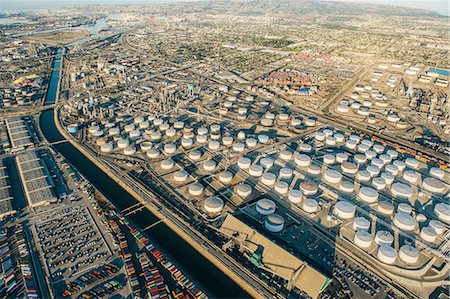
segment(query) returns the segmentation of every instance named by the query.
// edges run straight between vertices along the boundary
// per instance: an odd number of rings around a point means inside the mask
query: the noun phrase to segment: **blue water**
[[[55,59],[53,65],[53,71],[52,71],[50,80],[44,105],[54,104],[56,100],[56,94],[58,89],[57,87],[59,79],[59,75],[60,67],[61,63],[62,49],[58,49],[56,58]]]
[[[432,72],[440,74],[445,76],[449,76],[450,74],[450,72],[449,71],[435,68],[431,68],[427,71],[430,72]]]

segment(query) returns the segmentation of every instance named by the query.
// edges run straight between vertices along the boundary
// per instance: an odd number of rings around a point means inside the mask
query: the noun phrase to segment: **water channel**
[[[171,257],[173,261],[183,269],[209,293],[215,298],[249,298],[248,294],[232,280],[205,258],[174,232],[163,222],[146,232],[147,236],[153,241],[165,252]],[[137,200],[121,187],[112,179],[85,156],[77,149],[69,143],[65,142],[53,146],[55,150],[61,153],[66,159],[70,163],[101,192],[119,209],[122,210],[137,203]],[[65,139],[57,129],[54,118],[54,110],[52,109],[43,112],[40,117],[40,127],[47,141],[51,143]],[[61,60],[61,50],[59,50],[57,57],[54,62],[52,73],[45,101],[45,105],[54,104],[58,89],[59,71]],[[148,210],[145,209],[128,217],[140,228],[145,228],[159,219]]]

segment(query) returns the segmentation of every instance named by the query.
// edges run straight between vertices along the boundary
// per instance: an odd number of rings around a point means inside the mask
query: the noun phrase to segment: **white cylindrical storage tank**
[[[342,163],[348,160],[348,155],[344,153],[340,153],[336,154],[336,160],[338,163]]]
[[[164,150],[167,154],[171,154],[175,153],[177,148],[175,144],[171,143],[169,143],[164,145]]]
[[[356,149],[357,145],[357,142],[355,141],[356,140],[350,139],[346,141],[345,145],[348,149],[352,150]]]
[[[392,162],[392,157],[386,154],[381,154],[379,157],[380,160],[382,160],[384,165],[385,165]]]
[[[243,152],[245,148],[245,145],[242,143],[235,143],[233,146],[233,150],[236,152]]]
[[[392,184],[394,180],[394,176],[390,173],[384,172],[382,173],[381,174],[381,179],[382,177],[385,181],[387,185],[388,185]]]
[[[418,183],[417,182],[419,178],[419,174],[416,171],[412,170],[406,170],[403,174],[403,179],[412,184]]]
[[[217,124],[212,124],[210,127],[211,133],[220,133],[221,129],[221,126]]]
[[[98,138],[96,141],[97,146],[100,146],[106,143],[106,142],[105,138],[101,137],[102,138]]]
[[[406,167],[406,165],[403,161],[399,160],[394,160],[393,162],[393,166],[394,165],[398,168],[399,172],[400,173],[404,171]]]
[[[392,215],[394,211],[394,207],[391,203],[384,201],[380,201],[377,206],[377,210],[381,213],[387,215]]]
[[[393,247],[387,245],[383,245],[379,247],[377,255],[378,259],[382,262],[386,264],[394,264],[396,260],[397,256],[397,252],[396,251]]]
[[[196,161],[200,160],[202,155],[200,151],[196,150],[192,151],[188,154],[188,155],[191,160]]]
[[[147,157],[151,159],[155,159],[155,158],[159,157],[160,152],[158,151],[160,150],[155,149],[151,149],[147,151]]]
[[[393,235],[389,232],[384,230],[380,230],[376,232],[375,239],[375,243],[379,245],[379,246],[386,245],[390,245],[393,243],[394,239]]]
[[[171,128],[172,129],[169,129],[165,131],[165,135],[168,137],[174,137],[176,134],[176,130]]]
[[[243,183],[236,186],[236,192],[240,197],[245,198],[249,196],[252,192],[252,187],[250,185]]]
[[[222,143],[227,146],[231,145],[232,143],[233,145],[233,137],[229,136],[224,136],[222,139]]]
[[[400,212],[405,213],[411,215],[411,214],[413,210],[412,206],[406,203],[400,203],[397,208],[397,211]]]
[[[264,198],[259,200],[258,200],[256,204],[256,210],[259,214],[264,215],[270,215],[274,213],[275,213],[277,207],[274,201]]]
[[[399,174],[399,170],[397,166],[393,164],[389,164],[385,166],[385,171],[390,173],[394,176],[397,176]]]
[[[208,133],[208,129],[203,127],[199,128],[198,127],[197,134],[200,135],[207,135]]]
[[[346,161],[341,164],[341,168],[342,172],[349,174],[356,174],[358,171],[358,166],[356,164]]]
[[[405,213],[400,213],[402,212],[395,214],[393,221],[394,225],[400,229],[406,231],[413,231],[415,228],[417,224],[416,220],[410,215]]]
[[[371,177],[375,177],[376,176],[380,173],[380,169],[377,167],[373,165],[369,165],[366,167],[366,171],[370,174]]]
[[[112,152],[113,148],[113,144],[108,142],[109,143],[106,143],[100,146],[100,148],[101,152],[105,153],[109,153]]]
[[[363,164],[367,161],[367,157],[363,154],[355,154],[353,158],[355,162],[359,164]]]
[[[239,157],[238,163],[238,167],[243,170],[248,169],[250,168],[251,164],[251,160],[249,158],[245,157],[241,157],[240,159]]]
[[[445,171],[437,167],[432,167],[429,172],[429,174],[430,176],[438,179],[443,180],[445,175]]]
[[[372,180],[372,186],[377,190],[382,190],[386,188],[386,184],[385,180],[381,177],[377,177]]]
[[[407,158],[405,161],[406,166],[412,169],[417,169],[419,165],[419,161],[413,158]]]
[[[402,198],[405,199],[409,199],[412,197],[413,193],[413,191],[411,187],[410,186],[403,183],[396,182],[392,184],[391,188],[391,192],[394,197]]]
[[[370,221],[363,217],[356,217],[353,222],[353,229],[356,231],[361,230],[365,230],[365,231],[369,230],[370,226]]]
[[[244,140],[246,137],[246,135],[244,131],[239,131],[237,135],[237,139],[240,140]]]
[[[212,196],[214,197],[209,197],[205,199],[204,204],[204,208],[207,212],[212,213],[220,213],[222,210],[224,206],[224,201],[220,198],[216,196]]]
[[[89,126],[88,133],[92,135],[93,135],[99,132],[100,132],[100,127],[98,125],[94,125],[90,127]]]
[[[304,154],[296,154],[294,160],[295,158],[295,163],[300,167],[308,167],[311,163],[311,159],[308,155]]]
[[[366,187],[364,186],[360,188],[358,194],[359,199],[367,203],[374,203],[378,201],[379,193],[374,189],[370,187]]]
[[[369,182],[371,178],[371,177],[370,173],[366,170],[360,170],[357,174],[356,178],[361,182]]]
[[[224,171],[219,174],[219,180],[223,183],[227,184],[231,182],[233,178],[233,174],[229,171]]]
[[[357,147],[357,151],[360,153],[365,154],[370,148],[371,147],[366,144],[361,144]]]
[[[376,144],[373,146],[373,150],[378,154],[382,154],[384,152],[385,148],[385,147],[380,144]]]
[[[436,179],[432,177],[428,177],[423,180],[423,184],[422,184],[424,189],[432,193],[442,194],[445,190],[445,186],[443,182]]]
[[[218,141],[212,140],[214,141],[210,141],[208,145],[208,148],[213,151],[216,150],[218,150],[220,147],[220,143]]]
[[[295,127],[296,126],[302,125],[301,124],[302,122],[300,118],[295,117],[291,119],[290,125]]]
[[[129,131],[129,135],[131,139],[133,139],[137,138],[141,136],[141,132],[138,130],[134,130],[130,132]]]
[[[163,120],[161,119],[154,119],[153,122],[153,124],[157,127],[161,126],[163,124]]]
[[[340,190],[345,193],[352,193],[354,191],[355,187],[353,182],[347,180],[345,181],[341,181],[339,189]]]
[[[300,184],[300,189],[304,195],[308,196],[317,194],[318,190],[318,187],[316,183],[309,181],[305,181]]]
[[[165,160],[161,161],[160,165],[162,169],[167,170],[169,170],[173,168],[175,163],[170,159]]]
[[[184,122],[182,121],[178,121],[174,123],[174,128],[177,129],[183,129],[184,127]]]
[[[430,220],[429,225],[431,227],[435,230],[437,234],[443,234],[445,229],[445,226],[441,221],[433,219],[434,220]]]
[[[118,139],[117,145],[119,149],[124,149],[130,145],[128,144],[130,144],[128,139],[120,139],[119,141]]]
[[[284,167],[280,169],[279,174],[279,178],[282,179],[288,179],[292,178],[293,174],[293,173],[292,169],[291,169],[287,167]]]
[[[206,135],[197,135],[196,137],[196,141],[201,144],[205,144],[206,143],[208,139]]]
[[[136,148],[133,146],[130,146],[126,147],[124,150],[123,148],[123,153],[128,156],[134,155],[136,152]]]
[[[273,186],[275,184],[276,180],[276,175],[272,173],[268,172],[264,174],[261,179],[262,183],[267,186]]]
[[[293,155],[294,154],[290,151],[288,150],[284,150],[280,152],[280,158],[283,160],[288,161],[292,159]]]
[[[249,174],[254,177],[259,177],[263,175],[263,167],[259,165],[251,165],[249,169]]]
[[[285,221],[283,217],[277,214],[273,214],[266,217],[264,224],[265,228],[271,232],[275,233],[279,232],[283,230]]]
[[[306,143],[302,143],[299,147],[299,149],[298,150],[303,153],[310,153],[312,151],[312,147],[311,145]]]
[[[322,132],[324,133],[326,137],[329,137],[333,135],[333,130],[329,129],[324,129]]]
[[[257,144],[257,140],[253,138],[248,138],[247,137],[246,142],[247,147],[251,148],[256,147]]]
[[[399,154],[397,151],[390,149],[391,150],[387,150],[386,154],[390,156],[392,160],[393,159],[397,159],[397,158]]]
[[[450,222],[450,205],[446,203],[437,203],[434,208],[434,212],[439,219],[440,220],[445,222],[448,223]]]
[[[336,142],[339,143],[340,143],[344,142],[345,138],[345,136],[344,135],[340,133],[337,133],[333,136],[336,138]]]
[[[125,132],[129,133],[130,132],[135,130],[135,126],[132,124],[127,124],[129,125],[125,125],[124,128]]]
[[[335,204],[334,208],[334,212],[336,216],[342,219],[350,219],[355,217],[356,209],[355,205],[347,201],[339,201]]]
[[[327,137],[325,143],[327,144],[325,145],[331,146],[335,146],[337,142],[335,137],[334,136],[331,136]]]
[[[433,227],[429,226],[428,226],[421,228],[420,236],[423,240],[427,242],[431,242],[431,243],[435,241],[437,237],[437,234]]]
[[[140,142],[140,147],[141,151],[146,152],[152,148],[152,144],[149,142],[142,142],[141,144]]]
[[[416,264],[419,258],[420,254],[418,250],[414,247],[410,245],[403,245],[402,247],[401,245],[399,252],[399,256],[400,260],[406,264],[411,265],[412,265]]]
[[[203,194],[204,188],[200,183],[192,183],[194,184],[190,184],[188,188],[189,194],[193,196],[199,196]]]
[[[187,148],[191,147],[192,145],[193,147],[193,139],[189,138],[183,138],[181,141],[181,143],[182,147]]]
[[[204,161],[203,166],[202,164],[204,170],[208,172],[214,171],[216,169],[217,163],[213,160],[209,160],[205,162]]]
[[[287,194],[289,190],[289,186],[287,182],[283,181],[277,181],[275,185],[275,191],[282,195]]]
[[[120,134],[120,129],[118,127],[114,127],[110,129],[109,128],[108,135],[110,136],[114,136]]]
[[[358,247],[363,248],[365,249],[370,247],[372,244],[372,238],[371,234],[366,231],[362,230],[357,230],[354,236],[354,242]]]
[[[318,176],[319,174],[320,176],[321,171],[321,167],[319,167],[319,166],[315,164],[311,164],[308,168],[307,172],[312,175]]]
[[[269,140],[269,136],[264,134],[259,134],[258,137],[258,142],[264,144],[268,142]]]
[[[336,159],[334,155],[330,154],[325,154],[323,157],[323,162],[328,165],[334,164]]]
[[[375,158],[371,160],[371,165],[380,169],[383,168],[384,164],[384,161],[379,158]]]
[[[365,154],[366,158],[370,160],[376,157],[377,155],[377,153],[376,152],[372,150],[367,150]]]
[[[159,141],[161,139],[162,135],[160,132],[153,132],[152,134],[151,132],[150,139],[153,141]]]
[[[318,209],[319,206],[317,201],[314,199],[310,198],[306,198],[303,202],[302,208],[305,212],[310,213],[315,213]]]
[[[318,141],[325,141],[326,137],[325,133],[321,131],[317,131],[315,134],[315,139]]]
[[[261,166],[265,168],[266,169],[270,169],[273,165],[274,164],[274,160],[272,158],[268,157],[263,157],[265,158],[261,158],[259,162]]]
[[[312,127],[316,125],[316,119],[312,118],[307,118],[305,121],[305,125],[309,127]]]
[[[299,204],[301,202],[303,195],[303,193],[299,190],[293,189],[289,191],[289,193],[288,198],[291,203],[295,204]]]
[[[173,175],[175,181],[178,182],[182,182],[186,181],[188,177],[188,173],[187,172],[183,170],[178,170],[180,171],[176,171]]]
[[[342,180],[342,175],[341,173],[337,171],[332,169],[328,169],[325,173],[324,178],[328,183],[337,184]]]

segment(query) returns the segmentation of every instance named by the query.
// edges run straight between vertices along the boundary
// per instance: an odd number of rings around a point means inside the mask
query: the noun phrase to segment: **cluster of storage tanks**
[[[341,219],[342,223],[352,222],[355,230],[354,245],[366,250],[375,243],[378,247],[377,256],[382,263],[391,264],[399,258],[403,263],[411,265],[416,263],[419,258],[418,250],[408,243],[401,246],[398,253],[392,246],[394,240],[392,234],[385,229],[369,232],[371,226],[369,219],[357,215],[359,207],[375,211],[378,216],[384,219],[389,219],[396,229],[405,233],[416,233],[423,243],[434,243],[438,236],[444,233],[450,220],[450,206],[441,198],[449,189],[445,182],[450,174],[437,167],[428,168],[413,157],[403,157],[396,151],[355,134],[347,135],[328,128],[314,133],[313,142],[300,144],[295,152],[288,149],[279,152],[278,159],[286,163],[276,172],[267,171],[275,164],[275,159],[269,156],[262,157],[257,165],[247,157],[240,158],[237,163],[238,167],[291,202],[301,208],[304,212],[312,214],[318,212],[320,208],[317,198],[320,186],[338,193],[339,200],[335,203],[331,210],[336,218]],[[422,195],[428,197],[428,203],[433,206],[433,211],[425,215],[414,210],[410,203],[416,199],[419,188]],[[274,232],[282,230],[284,223],[281,216],[275,214],[275,216],[267,217],[264,224],[267,229]],[[273,201],[265,199],[257,202],[256,209],[261,215],[273,215],[276,207]],[[320,184],[314,183],[318,180],[304,179],[295,190],[287,181],[295,176],[296,170],[319,178]],[[333,153],[321,154],[317,149],[322,147],[337,148]],[[351,201],[344,198],[356,198]]]
[[[119,117],[115,122],[104,121],[99,124],[92,124],[88,129],[88,135],[92,137],[102,153],[121,152],[125,155],[131,156],[139,152],[146,154],[148,158],[153,159],[158,158],[162,154],[169,156],[175,154],[179,148],[187,150],[197,145],[201,145],[211,151],[221,150],[224,147],[230,147],[235,153],[241,153],[248,149],[254,148],[259,144],[264,144],[270,141],[269,135],[263,134],[249,134],[242,131],[237,132],[234,137],[231,133],[223,134],[220,124],[215,124],[194,128],[182,121],[176,121],[170,124],[162,119],[154,116],[138,117],[126,122]],[[200,160],[202,154],[198,151],[194,151],[189,154],[190,158],[194,160]],[[72,124],[69,129],[72,133],[76,133],[78,127]]]
[[[397,229],[406,233],[417,233],[423,243],[434,243],[438,236],[443,234],[446,227],[446,223],[450,223],[450,206],[442,199],[449,189],[445,182],[449,175],[446,171],[436,167],[427,168],[414,158],[410,157],[401,158],[398,152],[392,149],[387,149],[382,145],[356,135],[344,136],[329,129],[320,131],[316,132],[314,137],[317,144],[328,146],[332,145],[343,146],[347,151],[334,154],[327,154],[323,156],[323,164],[328,164],[321,181],[338,189],[341,198],[357,197],[355,202],[340,200],[334,206],[334,215],[343,220],[353,220],[353,227],[355,231],[354,242],[357,247],[368,249],[374,242],[379,246],[377,256],[383,263],[391,264],[395,262],[398,256],[403,263],[410,264],[417,263],[419,256],[418,250],[409,244],[401,246],[398,254],[392,246],[393,236],[385,230],[369,233],[370,223],[368,219],[356,216],[357,206],[369,206],[370,209],[375,210],[380,217],[389,218]],[[427,216],[414,210],[410,203],[416,201],[418,190],[433,205],[433,212]]]

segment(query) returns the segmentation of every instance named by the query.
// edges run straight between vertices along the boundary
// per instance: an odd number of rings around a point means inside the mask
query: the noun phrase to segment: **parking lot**
[[[38,241],[40,249],[46,261],[46,265],[52,280],[56,283],[63,279],[65,280],[93,264],[97,264],[111,256],[111,253],[103,238],[88,209],[84,207],[66,207],[46,213],[39,218],[47,221],[35,223],[34,228]]]

